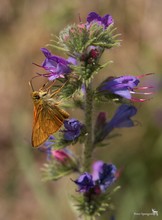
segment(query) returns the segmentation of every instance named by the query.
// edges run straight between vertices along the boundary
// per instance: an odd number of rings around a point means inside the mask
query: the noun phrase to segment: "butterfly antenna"
[[[34,78],[39,77],[40,76],[34,76],[34,77],[33,76],[29,82],[29,85],[33,92],[35,91],[33,86],[32,81]]]

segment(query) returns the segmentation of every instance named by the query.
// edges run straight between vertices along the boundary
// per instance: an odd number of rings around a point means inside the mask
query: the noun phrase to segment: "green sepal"
[[[98,23],[93,23],[88,29],[84,24],[81,28],[81,25],[75,24],[67,26],[64,30],[60,32],[59,37],[59,41],[52,40],[51,42],[54,42],[55,45],[50,44],[50,46],[54,47],[63,51],[67,52],[69,56],[72,56],[77,58],[80,57],[89,46],[99,46],[104,49],[109,49],[115,46],[119,46],[120,44],[120,40],[116,39],[121,35],[117,34],[114,34],[117,28],[113,28],[113,24],[108,27],[109,28],[105,29],[104,30],[102,26],[97,24]]]
[[[109,143],[96,143],[98,144],[94,146],[97,148],[107,147],[107,146],[111,144]]]
[[[44,165],[41,169],[42,173],[42,180],[45,181],[53,180],[57,180],[73,172],[74,172],[74,167],[72,166],[65,166],[57,162],[58,161],[51,160],[51,161],[45,164]]]
[[[80,79],[81,79],[83,83],[87,83],[87,81],[89,85],[89,83],[92,79],[94,75],[98,73],[98,72],[101,68],[101,66],[97,63],[94,64],[89,64],[85,66],[82,70],[82,73],[80,75]]]
[[[86,195],[72,196],[72,200],[74,201],[74,205],[79,213],[84,216],[89,216],[94,217],[101,216],[102,213],[108,210],[112,210],[114,209],[114,205],[112,204],[111,199],[112,194],[116,192],[116,191],[120,189],[120,186],[116,186],[115,189],[110,192],[109,191],[102,193],[99,195],[91,195],[91,198],[87,197]]]
[[[82,84],[81,80],[78,79],[78,76],[74,77],[72,77],[76,75],[74,74],[72,75],[71,73],[71,77],[70,75],[68,81],[66,84],[62,89],[60,92],[59,96],[66,99],[67,98],[68,98],[72,97],[75,93],[76,92],[80,90]]]
[[[85,46],[87,42],[89,39],[89,34],[86,28],[80,28],[78,25],[74,24],[72,25],[67,26],[64,30],[60,32],[59,37],[59,45],[67,51],[68,51],[69,55],[74,56],[74,57],[79,55],[77,54],[82,54],[85,48]]]
[[[109,93],[108,95],[108,93],[103,91],[101,92],[100,92],[96,90],[95,94],[94,92],[95,101],[99,102],[103,102],[112,101],[117,103],[121,103],[123,98],[120,96],[115,94]]]
[[[90,82],[96,74],[98,74],[99,71],[104,68],[113,63],[112,61],[108,61],[105,63],[101,65],[97,62],[99,61],[97,59],[96,62],[89,64],[85,65],[87,66],[76,67],[76,68],[75,72],[77,69],[79,74],[79,78],[83,83],[87,84],[87,83],[89,84]]]
[[[94,94],[95,99],[96,103],[99,102],[104,102],[102,103],[110,101],[121,104],[128,104],[132,103],[131,100],[126,99],[118,95],[111,93],[107,93],[107,90],[106,92],[102,91],[103,92],[96,91]]]
[[[56,44],[48,44],[45,46],[49,47],[53,47],[52,48],[65,52],[67,52],[69,51],[65,49],[65,48],[57,46]]]
[[[120,46],[120,40],[116,39],[121,35],[118,34],[114,35],[114,33],[116,30],[116,28],[113,28],[113,24],[109,26],[105,31],[102,26],[97,24],[98,23],[93,23],[95,24],[92,24],[89,31],[90,32],[90,36],[91,42],[90,40],[91,45],[98,46],[103,47],[101,48],[109,49],[116,46]],[[88,44],[87,42],[87,46],[89,46]]]

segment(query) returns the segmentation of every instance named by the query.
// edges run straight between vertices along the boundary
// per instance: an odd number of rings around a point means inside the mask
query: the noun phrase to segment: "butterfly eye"
[[[39,100],[40,98],[40,96],[38,95],[36,95],[35,94],[34,99]]]

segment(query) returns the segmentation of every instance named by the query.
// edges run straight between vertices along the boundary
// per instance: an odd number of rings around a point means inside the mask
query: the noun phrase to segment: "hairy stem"
[[[84,220],[95,220],[95,217],[91,216],[86,216],[85,215]]]
[[[92,85],[91,83],[87,85],[86,86],[86,92],[85,109],[85,122],[87,133],[86,142],[85,140],[83,156],[84,163],[83,165],[84,171],[88,171],[87,172],[90,170],[91,160],[93,148],[93,130],[92,126],[93,104],[93,94]]]

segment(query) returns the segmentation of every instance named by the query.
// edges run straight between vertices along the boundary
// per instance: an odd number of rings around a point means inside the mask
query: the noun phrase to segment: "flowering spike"
[[[111,206],[110,199],[110,194],[116,191],[117,187],[113,190],[109,187],[116,181],[120,174],[115,165],[111,163],[105,163],[102,161],[96,161],[93,165],[92,171],[90,172],[93,150],[99,146],[106,146],[106,143],[100,143],[107,137],[111,138],[116,136],[114,134],[110,134],[114,129],[119,128],[132,127],[138,124],[131,119],[137,112],[136,106],[130,105],[132,102],[143,102],[150,99],[137,96],[148,96],[154,93],[148,89],[154,88],[151,86],[139,86],[141,79],[152,74],[150,73],[137,76],[127,75],[118,77],[107,75],[107,79],[102,82],[95,91],[93,86],[95,74],[98,74],[100,70],[106,67],[112,61],[107,60],[105,64],[100,64],[100,60],[105,50],[119,45],[120,41],[116,32],[117,28],[114,28],[114,19],[108,14],[101,16],[95,12],[90,12],[84,24],[79,16],[80,23],[67,26],[64,30],[60,32],[59,36],[52,39],[48,45],[65,53],[68,58],[64,58],[53,54],[46,48],[40,48],[45,58],[41,65],[33,63],[44,70],[44,73],[39,73],[34,77],[43,76],[47,78],[47,86],[41,88],[36,97],[34,112],[34,125],[35,135],[38,139],[51,133],[54,127],[60,128],[60,124],[64,124],[64,129],[55,132],[55,138],[51,135],[41,149],[47,153],[47,163],[44,165],[43,172],[45,180],[57,180],[62,177],[73,172],[79,173],[79,177],[73,181],[77,186],[77,192],[76,205],[81,215],[85,215],[85,219],[94,219],[99,216]],[[106,119],[107,112],[97,109],[99,113],[96,120],[93,123],[93,119],[95,108],[98,101],[110,101],[128,103],[130,104],[123,104],[119,106],[111,119]],[[63,120],[63,112],[58,106],[63,98],[62,106],[70,108],[78,107],[83,111],[85,120],[83,124],[74,118],[67,120]],[[76,157],[69,149],[70,146],[79,142],[83,144],[84,149],[79,162]],[[55,81],[59,82],[59,89],[53,88],[53,84],[48,81]]]

